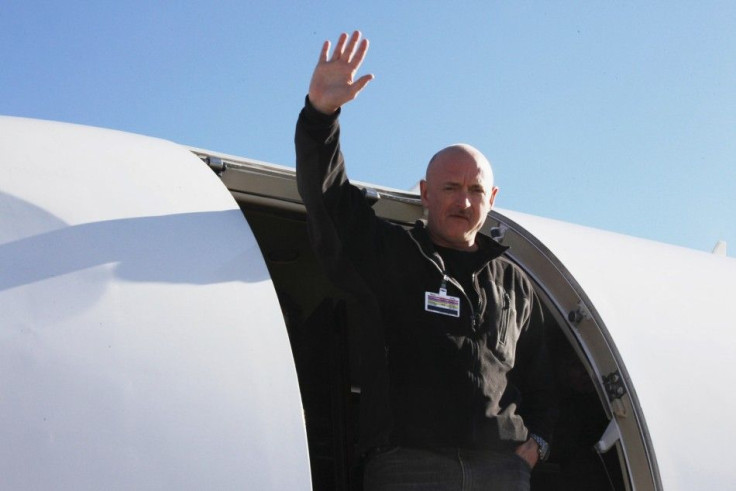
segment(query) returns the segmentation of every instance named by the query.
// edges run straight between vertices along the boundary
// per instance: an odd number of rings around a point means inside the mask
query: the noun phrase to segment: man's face
[[[462,250],[475,250],[475,236],[482,226],[492,207],[498,189],[492,186],[492,172],[488,163],[482,155],[460,149],[451,148],[442,151],[434,159],[428,168],[426,181],[420,183],[422,202],[428,213],[428,231],[434,243],[441,246]]]

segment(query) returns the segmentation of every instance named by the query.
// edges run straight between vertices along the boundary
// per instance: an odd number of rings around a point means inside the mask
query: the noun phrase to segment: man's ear
[[[491,208],[493,207],[496,196],[499,190],[499,188],[494,186],[492,189],[489,202]]]
[[[419,184],[420,184],[420,195],[422,203],[422,204],[426,209],[427,205],[427,184],[426,180],[422,179]]]

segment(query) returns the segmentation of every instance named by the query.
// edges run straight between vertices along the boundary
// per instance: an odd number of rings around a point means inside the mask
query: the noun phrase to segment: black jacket
[[[502,255],[506,248],[485,236],[478,235],[480,251],[474,280],[478,305],[463,291],[459,283],[449,276],[421,221],[410,231],[376,217],[361,191],[348,182],[340,149],[338,115],[328,116],[317,112],[307,101],[296,127],[297,179],[299,191],[306,207],[310,238],[317,254],[331,279],[343,288],[352,292],[364,309],[373,329],[360,338],[363,344],[362,445],[448,446],[495,449],[512,448],[527,439],[529,430],[550,441],[554,415],[552,376],[544,343],[541,310],[531,282],[522,270]],[[444,286],[448,296],[460,298],[460,317],[434,313],[425,309],[425,292],[437,293]]]

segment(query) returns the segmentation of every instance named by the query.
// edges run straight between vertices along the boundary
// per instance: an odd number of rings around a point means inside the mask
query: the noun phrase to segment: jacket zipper
[[[441,265],[438,265],[434,259],[428,256],[415,238],[410,233],[409,235],[417,246],[422,256],[437,268],[439,272],[444,276],[440,288],[444,290],[447,280],[456,286],[466,299],[471,311],[471,332],[476,333],[476,327],[480,327],[480,316],[476,316],[476,312],[470,299],[458,281],[447,274],[444,267],[444,261],[440,258]],[[473,357],[474,373],[480,380],[481,355],[480,342],[472,337],[468,337],[474,352]],[[483,303],[477,278],[477,272],[472,273],[472,282],[478,296],[479,302],[478,308],[481,309],[481,316],[484,309]],[[477,429],[478,421],[475,414],[471,419],[471,434],[474,438],[477,434]],[[482,389],[473,393],[474,406],[480,403]]]
[[[478,300],[478,304],[477,323],[479,326],[482,322],[482,318],[485,312],[487,304],[487,300],[483,297],[480,286],[478,280],[478,273],[481,271],[479,270],[471,275],[473,286],[477,295]]]
[[[510,323],[510,297],[508,293],[504,290],[504,296],[502,312],[503,312],[503,320],[500,327],[500,331],[498,335],[498,341],[501,346],[506,345],[506,338],[508,327]]]
[[[442,275],[443,277],[441,288],[445,288],[442,286],[448,281],[452,283],[460,291],[467,301],[471,311],[471,331],[476,333],[477,322],[475,309],[474,308],[472,302],[467,294],[458,281],[449,275],[444,268],[444,263],[440,257],[441,265],[438,265],[434,259],[428,256],[415,238],[410,234],[408,235],[417,246],[422,256],[435,266]]]

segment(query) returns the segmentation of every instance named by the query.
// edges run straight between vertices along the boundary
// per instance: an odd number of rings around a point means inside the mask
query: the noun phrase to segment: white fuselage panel
[[[654,447],[664,489],[676,490],[733,488],[736,484],[736,470],[731,463],[732,444],[736,431],[736,419],[733,414],[736,407],[736,373],[733,369],[736,350],[736,259],[725,257],[503,210],[501,212],[529,231],[549,249],[573,276],[587,295],[609,331],[634,386]]]
[[[0,489],[310,489],[309,461],[296,373],[277,297],[257,244],[240,210],[217,176],[189,151],[170,142],[107,130],[15,118],[0,118],[0,376]]]

